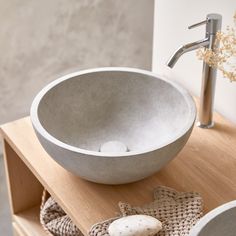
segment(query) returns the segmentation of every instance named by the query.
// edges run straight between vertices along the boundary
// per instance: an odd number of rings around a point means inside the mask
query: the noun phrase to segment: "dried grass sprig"
[[[202,60],[207,63],[210,67],[216,68],[222,72],[223,77],[230,79],[231,82],[234,81],[236,82],[236,13],[235,11],[234,18],[234,26],[232,27],[227,27],[225,32],[217,32],[214,50],[208,49],[209,48],[204,49],[200,49],[197,51],[197,55],[198,59]]]

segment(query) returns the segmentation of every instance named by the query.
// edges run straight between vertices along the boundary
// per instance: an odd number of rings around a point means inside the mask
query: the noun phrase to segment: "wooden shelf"
[[[13,225],[14,229],[17,233],[19,235],[25,236],[29,235],[34,236],[48,236],[48,235],[44,230],[40,224],[39,219],[39,206],[36,206],[14,215],[13,216]]]
[[[180,191],[196,191],[200,193],[204,200],[206,212],[224,203],[236,199],[236,126],[224,119],[219,114],[215,114],[214,118],[216,122],[214,129],[207,130],[195,127],[189,141],[179,155],[170,163],[164,168],[156,174],[142,181],[126,185],[112,186],[96,184],[84,180],[68,172],[54,161],[44,150],[40,144],[34,132],[30,121],[28,117],[6,124],[1,127],[1,131],[4,145],[4,157],[7,173],[10,202],[14,221],[13,226],[18,235],[30,236],[39,235],[46,235],[39,224],[38,213],[39,209],[35,206],[40,205],[43,188],[45,188],[61,206],[82,232],[86,235],[91,226],[95,223],[114,216],[118,210],[117,202],[121,201],[128,202],[134,205],[141,205],[152,200],[152,195],[153,189],[159,185],[163,185],[175,188]]]
[[[27,236],[25,234],[17,223],[13,222],[12,223],[13,231],[13,235],[16,236]]]

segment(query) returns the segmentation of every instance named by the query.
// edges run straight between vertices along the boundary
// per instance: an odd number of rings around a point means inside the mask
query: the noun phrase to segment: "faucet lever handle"
[[[200,22],[192,25],[187,28],[190,29],[206,24],[207,24],[208,20],[208,19],[205,20]]]

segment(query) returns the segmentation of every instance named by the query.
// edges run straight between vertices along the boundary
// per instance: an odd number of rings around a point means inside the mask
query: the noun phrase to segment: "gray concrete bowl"
[[[175,157],[184,146],[190,136],[195,119],[196,113],[195,104],[188,92],[180,86],[153,73],[143,70],[127,68],[100,68],[72,73],[54,81],[41,90],[34,100],[31,107],[31,120],[39,140],[44,148],[53,159],[66,169],[83,178],[94,182],[108,184],[122,184],[137,181],[153,174],[159,170]],[[112,141],[119,146],[108,149],[100,147]]]
[[[236,234],[236,200],[227,203],[213,210],[200,219],[196,225],[194,226],[190,232],[189,236],[235,236]]]

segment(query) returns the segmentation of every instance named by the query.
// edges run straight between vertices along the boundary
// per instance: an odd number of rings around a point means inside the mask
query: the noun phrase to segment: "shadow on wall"
[[[28,115],[30,106],[33,98],[38,91],[49,82],[66,73],[86,68],[106,66],[125,66],[142,68],[147,69],[151,68],[153,14],[154,1],[138,0],[116,1],[95,0],[89,1],[66,0],[38,1],[26,1],[14,0],[8,1],[0,0],[0,25],[0,47],[1,51],[0,64],[0,124]]]

